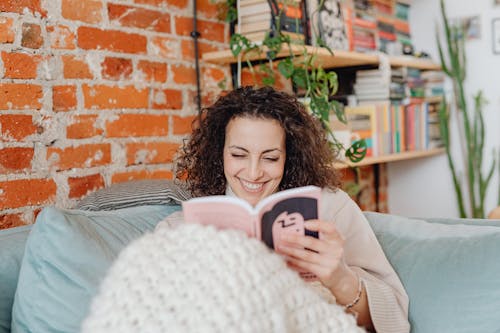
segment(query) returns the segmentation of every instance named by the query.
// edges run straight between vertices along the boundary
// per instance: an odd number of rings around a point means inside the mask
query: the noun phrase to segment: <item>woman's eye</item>
[[[266,161],[275,162],[276,162],[280,159],[277,157],[266,157],[264,158]]]
[[[243,158],[246,156],[242,154],[234,154],[234,153],[230,155],[234,158]]]

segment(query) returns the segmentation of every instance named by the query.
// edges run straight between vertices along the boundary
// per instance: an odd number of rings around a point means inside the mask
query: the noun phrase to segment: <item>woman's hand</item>
[[[294,268],[308,271],[316,275],[324,286],[328,288],[336,298],[337,302],[343,305],[352,304],[355,299],[354,305],[347,310],[357,313],[357,323],[369,330],[373,330],[373,324],[369,310],[367,297],[365,288],[360,282],[359,278],[355,272],[346,264],[344,256],[344,239],[333,224],[319,220],[309,220],[304,225],[306,229],[318,232],[319,238],[304,235],[290,234],[283,235],[278,250],[281,254],[284,254],[288,264]]]
[[[308,271],[316,275],[322,283],[334,293],[344,283],[346,278],[352,277],[353,273],[346,264],[344,258],[344,239],[337,230],[334,224],[318,220],[310,220],[305,222],[305,228],[319,233],[319,239],[309,236],[291,234],[287,234],[281,237],[282,245],[278,248],[279,252],[286,256],[287,263],[293,267]]]

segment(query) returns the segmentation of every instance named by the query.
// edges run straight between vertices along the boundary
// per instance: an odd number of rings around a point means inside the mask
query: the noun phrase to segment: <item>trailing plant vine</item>
[[[275,69],[285,78],[291,80],[292,84],[303,96],[304,101],[308,101],[308,106],[314,116],[320,120],[328,135],[333,148],[337,151],[345,150],[345,156],[353,163],[359,162],[365,157],[367,148],[364,139],[355,142],[349,147],[344,147],[335,137],[330,127],[330,114],[333,112],[339,121],[346,123],[343,104],[330,98],[338,91],[338,77],[334,71],[325,71],[316,61],[316,56],[308,51],[303,41],[294,40],[280,30],[279,14],[274,16],[276,30],[267,34],[261,42],[257,43],[249,40],[243,35],[236,33],[231,36],[230,43],[230,49],[234,57],[240,59],[248,68],[254,77],[255,81],[258,73],[263,85],[275,85]],[[226,22],[233,22],[237,19],[236,0],[227,0]],[[265,61],[255,66],[250,59],[258,55],[264,55]],[[319,37],[317,43],[318,47],[324,47],[333,55],[333,51],[327,47]]]

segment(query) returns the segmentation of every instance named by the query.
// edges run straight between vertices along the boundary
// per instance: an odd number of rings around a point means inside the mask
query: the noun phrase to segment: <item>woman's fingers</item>
[[[302,247],[295,247],[284,245],[278,247],[280,253],[285,255],[288,257],[285,259],[293,258],[312,263],[319,264],[324,260],[320,254],[318,253]]]
[[[289,233],[291,234],[285,234],[281,236],[281,241],[287,246],[292,247],[303,248],[307,248],[317,252],[326,250],[324,242],[322,240],[309,236],[299,235]]]
[[[305,223],[305,228],[314,231],[318,231],[319,235],[319,239],[309,236],[305,236],[291,233],[282,235],[281,240],[290,246],[300,246],[308,248],[318,252],[326,250],[323,245],[326,243],[331,243],[338,242],[343,248],[344,240],[333,224],[317,220],[310,220]]]
[[[343,242],[343,239],[333,223],[329,223],[318,220],[309,220],[304,223],[304,227],[309,230],[319,232],[320,239],[335,240],[339,240]]]
[[[343,256],[343,247],[344,241],[332,223],[328,223],[317,220],[307,221],[306,228],[310,230],[318,231],[320,235],[319,239],[309,236],[299,235],[290,233],[282,236],[277,248],[280,253],[285,255],[288,262],[300,267],[300,268],[310,270],[317,274],[322,270],[330,271],[335,270]]]
[[[305,271],[310,272],[318,276],[317,272],[320,266],[316,264],[305,261],[290,257],[291,258],[287,258],[287,265],[291,268],[298,271]]]

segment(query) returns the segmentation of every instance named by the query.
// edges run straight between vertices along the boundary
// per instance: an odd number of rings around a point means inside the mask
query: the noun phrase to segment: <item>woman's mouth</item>
[[[260,192],[262,189],[264,185],[264,183],[262,182],[257,182],[259,183],[254,182],[250,182],[240,179],[240,183],[244,189],[245,190],[249,192]]]

